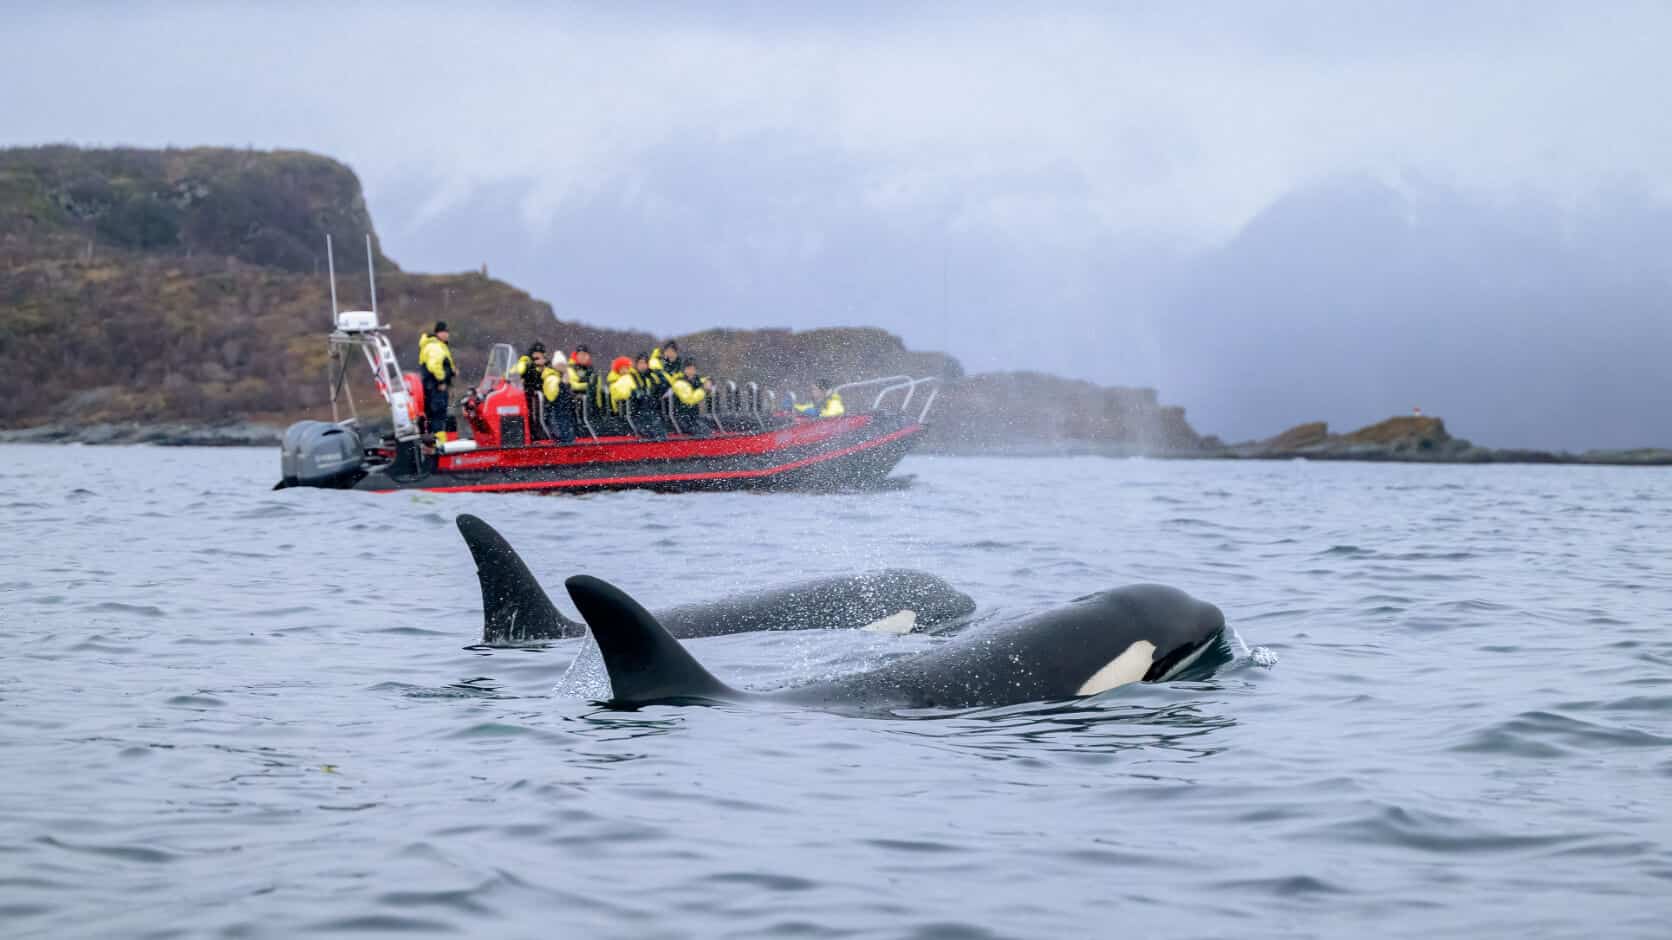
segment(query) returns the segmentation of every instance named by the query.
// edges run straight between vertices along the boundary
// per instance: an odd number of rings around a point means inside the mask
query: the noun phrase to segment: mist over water
[[[1658,469],[908,458],[909,489],[870,495],[375,495],[271,488],[278,462],[270,450],[38,447],[0,446],[0,586],[7,612],[0,620],[0,918],[6,936],[459,934],[626,937],[751,936],[1028,937],[1110,932],[1180,936],[1664,936],[1672,907],[1672,577],[1664,547],[1672,516],[1672,475]],[[470,649],[482,626],[473,564],[452,520],[474,512],[503,531],[561,603],[561,578],[586,571],[615,581],[654,609],[832,571],[902,565],[938,572],[975,597],[985,617],[1015,617],[1118,583],[1165,581],[1220,606],[1248,651],[1212,681],[1121,690],[1096,700],[866,719],[760,705],[611,711],[596,704],[607,686],[585,640],[526,650]],[[951,640],[849,633],[739,635],[689,644],[719,677],[756,690],[843,673]]]

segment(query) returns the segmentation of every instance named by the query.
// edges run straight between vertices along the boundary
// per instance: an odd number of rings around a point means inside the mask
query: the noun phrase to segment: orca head
[[[1088,677],[1076,691],[1076,695],[1091,695],[1134,682],[1154,682],[1180,678],[1188,669],[1191,676],[1210,674],[1212,669],[1229,658],[1209,653],[1224,645],[1224,614],[1218,607],[1167,585],[1137,584],[1077,598],[1069,607],[1090,614],[1099,627],[1083,638],[1084,648],[1093,652]]]
[[[975,611],[976,603],[970,596],[954,588],[942,578],[919,570],[898,568],[890,568],[864,574],[860,590],[870,593],[879,600],[894,600],[897,608],[867,628],[885,632],[909,632],[913,629],[935,628],[962,621]],[[898,624],[907,624],[905,629],[897,629]]]

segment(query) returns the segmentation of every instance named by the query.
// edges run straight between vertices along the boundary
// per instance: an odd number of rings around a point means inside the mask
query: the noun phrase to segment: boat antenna
[[[370,281],[371,299],[371,310],[375,320],[377,309],[375,278],[375,268],[373,262],[373,252],[371,239],[369,233],[365,235],[368,269],[368,276]]]
[[[325,237],[326,241],[327,255],[332,311],[332,329],[336,330],[338,323],[338,306],[334,270],[334,256],[331,236],[328,232]]]

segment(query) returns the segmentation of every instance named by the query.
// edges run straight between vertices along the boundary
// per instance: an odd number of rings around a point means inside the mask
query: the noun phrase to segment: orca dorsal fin
[[[740,695],[710,674],[654,617],[624,591],[596,577],[579,575],[568,578],[564,584],[601,650],[616,703],[630,704],[687,699],[732,699]]]
[[[493,527],[473,514],[459,514],[456,523],[470,550],[476,565],[482,596],[484,619],[482,643],[489,645],[577,637],[585,633],[582,625],[563,617],[517,553]]]

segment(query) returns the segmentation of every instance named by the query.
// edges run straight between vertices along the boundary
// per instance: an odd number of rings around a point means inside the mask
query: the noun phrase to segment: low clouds
[[[1515,405],[1563,394],[1535,375],[1613,341],[1612,315],[1646,342],[1657,327],[1635,314],[1667,296],[1664,277],[1623,271],[1617,258],[1672,192],[1672,122],[1655,120],[1667,91],[1660,51],[1672,33],[1672,9],[1661,5],[1406,4],[1116,5],[1097,3],[1025,14],[1014,7],[848,5],[792,15],[778,6],[553,8],[121,6],[17,13],[0,46],[4,141],[304,147],[342,157],[360,173],[390,254],[412,269],[489,268],[551,301],[563,315],[670,331],[712,325],[879,324],[984,368],[1032,365],[1109,382],[1157,384],[1208,432],[1249,437],[1330,408],[1342,424],[1373,420],[1425,393],[1398,385],[1411,353],[1392,342],[1414,305],[1456,327],[1433,337],[1432,353],[1462,361],[1521,356],[1521,370],[1460,383],[1444,408],[1458,431],[1493,443],[1648,443],[1661,433],[1625,388],[1609,399],[1623,426],[1607,432],[1580,422],[1556,440],[1533,440]],[[1303,387],[1317,404],[1250,392],[1235,357],[1261,355],[1261,381]],[[1322,357],[1364,364],[1327,375],[1339,388],[1317,388]],[[1590,310],[1517,326],[1517,310]],[[1575,234],[1622,247],[1587,250]]]

